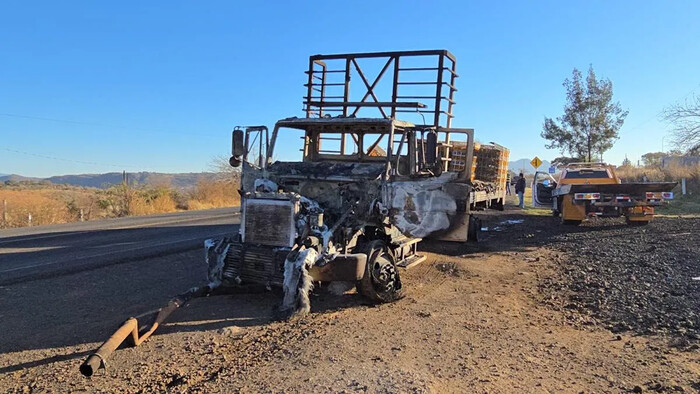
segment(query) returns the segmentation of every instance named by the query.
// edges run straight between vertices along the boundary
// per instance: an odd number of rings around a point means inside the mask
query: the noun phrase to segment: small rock
[[[229,326],[220,329],[216,332],[218,333],[225,336],[239,336],[243,333],[243,329],[241,327],[237,326]]]

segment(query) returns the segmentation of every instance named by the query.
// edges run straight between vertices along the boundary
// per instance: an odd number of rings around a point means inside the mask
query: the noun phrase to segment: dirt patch
[[[270,317],[279,297],[273,293],[232,295],[197,299],[177,313],[157,334],[140,347],[119,349],[108,362],[108,369],[87,380],[77,370],[86,353],[98,346],[123,319],[164,304],[171,295],[198,283],[205,273],[199,251],[0,288],[0,392],[73,392],[77,391],[132,392],[463,392],[467,386],[470,391],[507,392],[519,391],[614,392],[642,390],[699,390],[700,358],[697,351],[682,351],[669,345],[668,338],[688,338],[679,331],[654,329],[649,336],[632,324],[630,331],[611,332],[608,325],[628,320],[625,280],[615,282],[620,292],[609,292],[607,305],[619,299],[620,307],[592,311],[593,299],[580,298],[576,309],[564,306],[589,293],[575,283],[586,283],[576,272],[593,262],[598,251],[613,252],[608,247],[589,247],[590,255],[572,260],[575,245],[587,237],[600,242],[621,242],[643,230],[664,229],[671,243],[673,226],[690,226],[687,222],[654,223],[644,229],[614,226],[601,230],[585,227],[562,230],[553,218],[522,216],[514,211],[483,216],[490,228],[507,219],[525,219],[522,223],[505,224],[499,231],[486,233],[485,242],[478,245],[426,242],[422,246],[429,259],[401,275],[407,296],[392,304],[372,305],[354,293],[334,297],[322,287],[312,294],[312,314],[285,322],[273,322]],[[646,262],[662,257],[670,267],[655,279],[659,283],[679,261],[676,255],[652,254]],[[587,276],[598,283],[605,274],[617,278],[622,269],[601,270]],[[670,292],[675,281],[655,285]],[[683,297],[698,297],[692,287]],[[612,266],[599,258],[600,266]],[[697,233],[696,226],[685,232]],[[642,272],[639,281],[648,280]]]

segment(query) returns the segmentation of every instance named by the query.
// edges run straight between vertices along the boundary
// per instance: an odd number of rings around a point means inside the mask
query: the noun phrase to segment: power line
[[[4,113],[0,113],[0,115],[11,117],[27,119],[47,121],[76,124],[88,125],[106,127],[111,127],[109,126],[97,123],[69,120],[52,118],[33,116],[16,114]],[[115,127],[118,128],[120,127]]]
[[[80,125],[91,126],[113,129],[130,130],[154,133],[152,132],[165,133],[171,133],[169,130],[147,129],[136,127],[131,127],[114,125],[110,125],[102,123],[80,121],[38,116],[18,114],[8,113],[0,113],[1,116],[33,120],[47,121],[61,123]],[[186,132],[187,135],[191,136],[214,137],[219,138],[221,135]]]
[[[140,166],[119,164],[99,163],[101,162],[84,161],[57,157],[39,154],[23,151],[18,150],[5,147],[1,147],[0,149],[10,152],[20,154],[48,159],[60,161],[91,165],[106,166],[121,168],[129,167],[130,168],[144,168]]]
[[[645,120],[625,130],[627,132],[635,131],[645,125],[652,120],[659,117],[661,115],[659,114],[655,115],[653,115]],[[700,84],[694,86],[689,92],[684,95],[682,99],[675,101],[677,102],[683,100],[685,100],[699,88],[700,88]]]

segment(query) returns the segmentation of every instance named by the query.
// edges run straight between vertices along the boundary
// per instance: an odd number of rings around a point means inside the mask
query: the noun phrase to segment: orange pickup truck
[[[674,182],[622,183],[615,173],[614,167],[603,163],[571,163],[563,169],[557,182],[549,173],[536,172],[532,186],[533,206],[552,208],[553,216],[561,216],[562,223],[577,225],[590,216],[616,217],[625,216],[628,224],[647,225],[654,215],[654,208],[673,198],[672,189],[678,184]]]

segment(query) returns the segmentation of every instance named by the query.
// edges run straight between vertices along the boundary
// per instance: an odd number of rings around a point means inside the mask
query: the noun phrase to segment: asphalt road
[[[0,285],[4,285],[102,267],[108,265],[160,256],[191,249],[202,247],[204,239],[235,234],[239,220],[238,207],[114,219],[77,223],[0,230]]]

